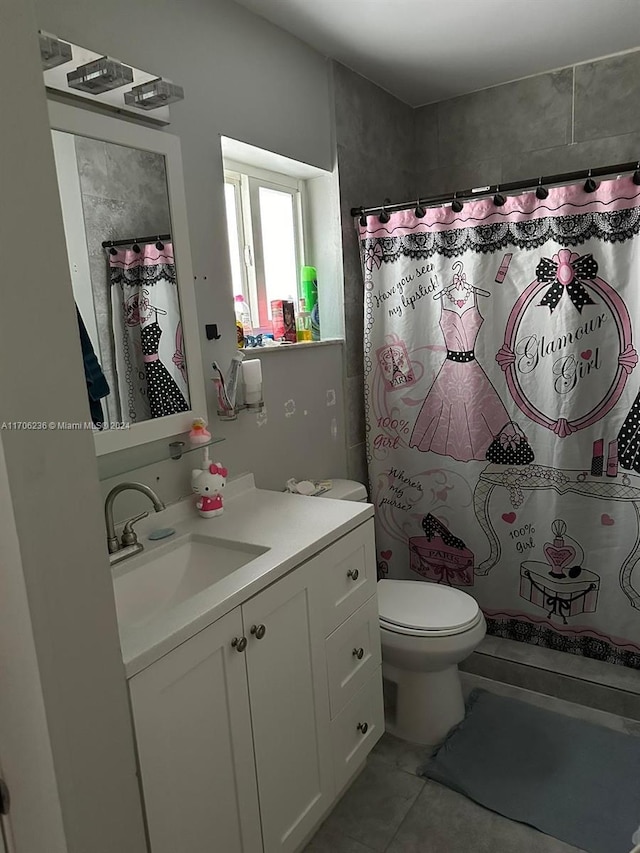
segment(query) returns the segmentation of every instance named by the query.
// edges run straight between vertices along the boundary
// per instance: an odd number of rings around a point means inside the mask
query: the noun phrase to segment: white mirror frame
[[[206,417],[207,410],[198,327],[196,303],[187,220],[180,140],[173,135],[50,100],[48,104],[51,129],[164,155],[168,187],[172,238],[178,278],[179,298],[183,331],[191,410],[133,424],[128,429],[96,430],[94,434],[97,455],[103,455],[190,431],[194,417]]]

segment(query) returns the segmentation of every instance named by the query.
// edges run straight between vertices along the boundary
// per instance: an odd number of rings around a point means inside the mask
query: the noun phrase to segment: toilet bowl
[[[434,747],[441,742],[452,728],[464,718],[464,702],[457,664],[471,654],[486,634],[486,625],[483,614],[472,597],[457,589],[428,582],[384,579],[378,583],[378,594],[385,693],[386,729],[402,739]]]
[[[435,746],[442,742],[450,730],[464,718],[464,701],[457,665],[471,654],[486,634],[485,619],[476,601],[469,595],[456,588],[423,581],[382,579],[378,584],[378,595],[385,695],[385,728],[401,739],[429,746]],[[361,501],[368,499],[363,484],[345,480],[334,480],[332,488],[320,497]]]

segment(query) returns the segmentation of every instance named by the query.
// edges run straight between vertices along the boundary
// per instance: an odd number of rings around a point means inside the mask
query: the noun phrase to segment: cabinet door
[[[266,589],[242,606],[245,635],[248,639],[247,664],[264,849],[265,853],[289,853],[296,850],[330,805],[334,794],[329,718],[328,695],[321,606],[313,582],[315,560],[312,560]],[[258,633],[250,633],[253,626]]]
[[[233,638],[242,636],[242,621],[239,607],[130,679],[130,690],[148,829],[152,853],[258,853],[262,850],[246,676],[245,654],[230,646]]]

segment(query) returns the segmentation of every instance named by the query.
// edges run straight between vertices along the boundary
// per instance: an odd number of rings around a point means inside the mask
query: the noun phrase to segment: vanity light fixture
[[[80,66],[74,71],[67,74],[68,87],[95,95],[101,94],[133,82],[133,70],[117,60],[104,56]]]
[[[55,36],[39,30],[39,40],[41,57],[43,70],[54,68],[72,60],[72,49],[70,44],[62,41]]]
[[[159,77],[157,78],[133,87],[130,91],[124,93],[124,100],[127,105],[146,110],[152,110],[184,99],[184,91],[182,87]]]

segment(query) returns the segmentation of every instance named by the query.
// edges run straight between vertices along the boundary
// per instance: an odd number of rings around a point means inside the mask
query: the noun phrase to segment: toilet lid
[[[477,602],[469,595],[457,589],[428,582],[395,580],[384,579],[377,584],[380,619],[382,623],[388,623],[393,631],[393,626],[417,631],[456,632],[464,631],[478,621],[479,609]]]

